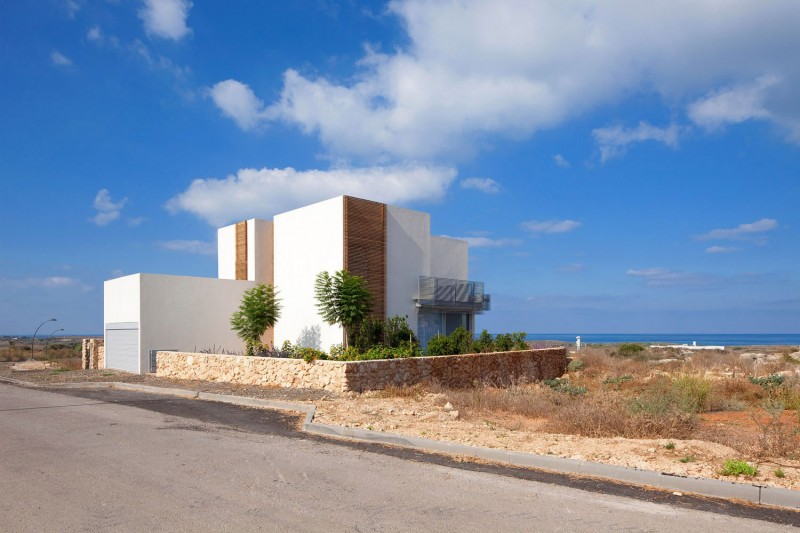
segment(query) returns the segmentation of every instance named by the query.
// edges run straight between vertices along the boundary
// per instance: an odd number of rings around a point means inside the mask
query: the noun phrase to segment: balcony
[[[417,307],[434,310],[470,312],[478,314],[490,310],[490,295],[484,293],[484,283],[476,281],[458,280],[425,276],[419,276],[418,295],[415,299]]]

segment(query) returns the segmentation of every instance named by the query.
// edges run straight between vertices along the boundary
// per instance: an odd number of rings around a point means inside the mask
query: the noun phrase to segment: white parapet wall
[[[344,205],[342,196],[332,199],[281,214],[274,217],[274,281],[282,306],[281,316],[275,331],[275,345],[279,346],[286,341],[325,350],[334,344],[341,344],[343,340],[342,329],[338,326],[328,326],[317,313],[314,286],[317,274],[322,271],[333,273],[342,269],[344,264],[344,237],[343,233]]]
[[[386,291],[386,317],[399,316],[408,316],[408,323],[412,330],[417,334],[417,308],[414,299],[417,295],[418,290],[419,276],[430,276],[430,216],[425,213],[387,205],[386,214],[387,262]]]
[[[430,276],[442,278],[461,280],[468,280],[468,243],[464,240],[438,236],[432,236],[430,240]]]
[[[149,274],[137,274],[105,282],[106,367],[144,373],[150,371],[150,351],[166,349],[189,351],[211,350],[238,353],[244,349],[244,344],[230,328],[230,316],[238,309],[244,291],[257,285],[255,281],[242,281],[208,278]],[[130,349],[129,343],[115,346],[114,339],[122,331],[132,340],[134,329],[138,338],[136,349],[138,360],[132,362],[128,354],[121,351]]]

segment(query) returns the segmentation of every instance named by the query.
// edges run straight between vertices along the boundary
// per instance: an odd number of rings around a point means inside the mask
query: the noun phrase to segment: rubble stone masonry
[[[393,386],[408,386],[427,381],[435,381],[446,387],[464,387],[479,383],[488,383],[502,386],[517,382],[531,382],[559,377],[566,371],[567,357],[566,347],[531,350],[447,356],[421,357],[403,359],[360,361],[334,361],[322,360],[308,363],[300,359],[290,359],[161,351],[157,353],[156,375],[170,378],[227,382],[240,384],[322,389],[338,392],[377,390]]]

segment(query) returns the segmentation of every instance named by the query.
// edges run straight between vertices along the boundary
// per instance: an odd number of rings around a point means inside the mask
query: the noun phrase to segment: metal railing
[[[490,310],[490,296],[484,292],[484,283],[477,281],[461,280],[424,276],[419,276],[418,296],[415,300],[418,307],[472,311],[476,313]]]

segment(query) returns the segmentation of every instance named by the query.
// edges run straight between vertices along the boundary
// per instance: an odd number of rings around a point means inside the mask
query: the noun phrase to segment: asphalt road
[[[298,418],[284,413],[119,391],[73,391],[67,394],[19,388],[0,383],[0,531],[520,531],[785,531],[786,525],[578,489],[562,484],[543,483],[512,475],[501,475],[499,467],[459,466],[453,459],[437,460],[366,446],[335,442],[297,432]],[[794,512],[771,514],[773,520],[793,521]]]

